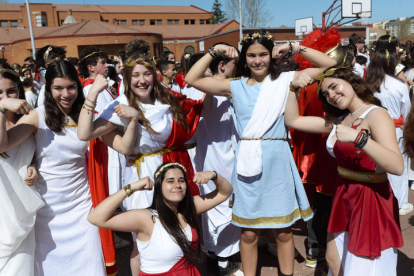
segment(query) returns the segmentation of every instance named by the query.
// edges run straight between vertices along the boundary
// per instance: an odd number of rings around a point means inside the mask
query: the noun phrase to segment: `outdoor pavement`
[[[400,216],[401,229],[403,234],[404,246],[398,250],[398,257],[397,276],[414,276],[414,211],[404,216]],[[295,260],[294,275],[297,276],[321,276],[325,262],[319,262],[316,268],[310,268],[305,266],[305,247],[304,242],[306,235],[306,227],[304,221],[298,221],[293,227],[295,245],[300,254]],[[259,259],[257,275],[266,276],[277,276],[278,266],[277,259],[270,254],[265,247],[263,248],[259,248]],[[116,250],[117,255],[118,269],[119,269],[118,276],[132,276],[129,267],[129,256],[132,249],[132,244],[128,247],[123,249]],[[199,264],[198,267],[202,276],[218,276],[207,272],[205,264]],[[409,190],[409,202],[414,204],[414,191]],[[127,233],[118,233],[124,238],[131,240],[130,235]]]

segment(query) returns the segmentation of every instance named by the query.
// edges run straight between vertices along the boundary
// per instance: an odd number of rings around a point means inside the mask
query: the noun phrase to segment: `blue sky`
[[[333,0],[295,0],[291,1],[279,0],[266,0],[266,6],[272,16],[267,26],[277,27],[281,25],[294,26],[295,19],[309,17],[313,17],[314,24],[322,24],[322,12],[326,11],[330,5],[335,1]],[[407,17],[414,16],[414,0],[372,0],[372,17],[367,22],[376,22],[381,20],[394,19],[401,17]],[[153,0],[149,1],[135,0],[122,0],[115,3],[121,5],[194,5],[206,10],[211,11],[214,0]],[[77,4],[99,4],[106,5],[113,4],[114,0],[30,0],[31,3]],[[25,3],[21,0],[7,0],[8,3]],[[226,0],[219,0],[224,7]]]

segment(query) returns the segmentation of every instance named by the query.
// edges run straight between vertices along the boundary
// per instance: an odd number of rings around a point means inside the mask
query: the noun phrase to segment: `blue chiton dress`
[[[237,174],[237,160],[239,148],[238,144],[232,179],[232,185],[234,189],[232,223],[237,226],[247,228],[283,228],[291,226],[295,221],[301,218],[306,221],[312,218],[313,214],[310,206],[300,177],[293,159],[289,143],[283,140],[261,140],[263,163],[263,169],[261,174],[253,177],[246,178]],[[231,80],[232,102],[232,112],[238,134],[241,136],[250,119],[260,92],[261,84],[251,86],[247,85],[247,78]],[[282,115],[262,138],[288,138],[288,129],[284,123],[284,115]],[[281,91],[288,89],[290,82],[293,78],[294,72],[281,73],[290,74],[286,83],[281,87]]]

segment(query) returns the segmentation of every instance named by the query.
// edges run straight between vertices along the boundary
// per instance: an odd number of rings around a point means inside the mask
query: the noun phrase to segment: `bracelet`
[[[217,56],[217,52],[213,46],[208,50],[208,53],[212,56],[210,57],[215,58]]]
[[[87,98],[85,99],[87,100],[93,104],[95,107],[97,103],[96,101],[94,102]]]
[[[131,184],[129,184],[125,186],[124,189],[125,192],[127,197],[131,196],[134,192],[131,186]]]
[[[8,110],[4,109],[3,110],[0,106],[0,112],[4,114],[7,114]]]
[[[301,54],[301,52],[304,52],[308,47],[303,48],[303,49],[299,47],[298,54]]]
[[[353,143],[354,143],[355,146],[359,141],[362,135],[362,131],[360,131],[356,137]]]
[[[290,57],[293,53],[293,49],[291,41],[289,39],[288,44],[289,42],[289,49],[288,54]]]
[[[91,114],[89,112],[93,112],[95,110],[91,109],[87,109],[89,108],[85,107],[85,103],[82,107],[82,109],[86,109],[88,111],[88,114]]]
[[[215,177],[210,180],[215,181],[218,177],[218,175],[216,171],[212,171],[216,174]]]
[[[300,87],[297,87],[293,86],[292,82],[290,82],[289,87],[290,91],[296,93],[300,90]]]
[[[90,108],[92,108],[92,111],[95,107],[96,106],[92,106],[88,105],[85,101],[84,105]]]
[[[357,139],[359,135],[360,137],[356,143],[354,143],[354,147],[361,149],[366,145],[369,139],[369,136],[371,136],[371,132],[370,132],[366,129],[361,129],[361,130],[357,137]]]

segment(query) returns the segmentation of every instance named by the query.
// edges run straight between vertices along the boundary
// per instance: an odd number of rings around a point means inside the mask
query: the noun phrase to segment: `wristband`
[[[129,184],[125,186],[124,189],[125,192],[127,197],[131,196],[134,192],[131,186],[131,184]]]
[[[215,181],[218,177],[218,175],[216,171],[212,171],[216,174],[215,177],[210,180]]]
[[[208,50],[208,53],[212,56],[210,57],[215,58],[217,56],[217,52],[213,46]]]

